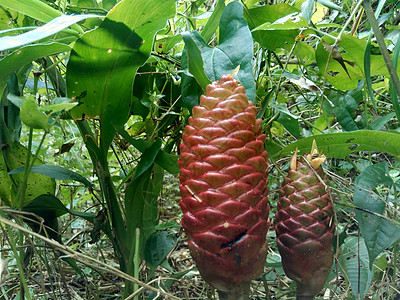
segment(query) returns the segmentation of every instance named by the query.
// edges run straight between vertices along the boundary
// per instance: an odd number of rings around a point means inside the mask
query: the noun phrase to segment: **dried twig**
[[[25,233],[33,236],[56,248],[60,251],[66,254],[66,256],[71,257],[83,264],[111,273],[119,277],[139,285],[144,288],[158,293],[167,299],[179,300],[180,298],[174,296],[166,292],[161,289],[158,289],[135,278],[123,272],[118,269],[91,257],[75,251],[66,246],[61,244],[56,241],[43,236],[11,221],[5,218],[0,217],[0,222],[1,222],[10,226]]]

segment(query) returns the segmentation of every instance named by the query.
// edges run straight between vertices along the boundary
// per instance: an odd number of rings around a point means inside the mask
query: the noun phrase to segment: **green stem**
[[[18,189],[17,195],[18,203],[18,209],[22,209],[24,204],[26,187],[27,187],[27,182],[29,174],[29,169],[31,154],[32,145],[33,133],[33,129],[31,128],[30,127],[29,132],[28,147],[26,160],[25,165],[25,170],[23,180],[21,184]]]
[[[140,248],[140,229],[138,228],[136,228],[135,241],[135,245],[134,264],[134,278],[138,279],[139,281],[139,265],[140,261],[139,260],[140,256],[139,252]],[[138,285],[135,283],[133,287],[133,292],[136,292],[138,288]],[[137,295],[134,299],[138,299]]]
[[[373,13],[371,4],[370,0],[365,0],[361,2],[364,8],[367,18],[371,26],[377,41],[385,63],[389,73],[390,77],[398,96],[400,97],[400,81],[392,61],[385,43],[383,35],[379,28],[379,25]],[[400,105],[397,99],[393,101],[393,106],[395,110],[397,118],[400,122]]]
[[[7,233],[7,237],[8,237],[11,248],[15,256],[19,273],[19,276],[21,288],[21,294],[24,294],[24,291],[26,291],[25,295],[26,299],[30,300],[31,298],[28,288],[27,282],[25,276],[24,268],[22,262],[23,256],[18,255],[18,250],[16,246],[16,242],[13,235],[14,233],[11,229],[9,225],[5,224],[4,226],[5,226]],[[1,209],[0,210],[0,216],[4,218],[6,218],[6,217]]]
[[[242,282],[244,283],[239,284],[234,288],[228,291],[222,291],[218,290],[219,298],[221,300],[249,300],[250,286],[250,282]]]
[[[25,190],[26,192],[28,178],[32,168],[39,154],[39,152],[42,146],[44,141],[47,134],[47,132],[44,133],[37,149],[36,152],[31,161],[32,140],[33,136],[33,129],[31,128],[30,127],[28,145],[27,156],[25,166],[25,170],[23,180],[19,188],[18,187],[17,199],[19,199],[19,204],[17,208],[22,209],[24,205],[25,195]]]
[[[92,131],[89,126],[86,120],[82,120],[80,121],[75,121],[77,126],[88,150],[94,168],[99,179],[100,187],[110,216],[112,233],[108,233],[108,235],[113,244],[114,251],[120,263],[120,267],[123,271],[127,271],[127,265],[129,261],[126,255],[128,248],[125,243],[126,231],[124,222],[112,179],[109,170],[108,162],[106,156],[107,152],[102,150],[96,145],[96,141]]]

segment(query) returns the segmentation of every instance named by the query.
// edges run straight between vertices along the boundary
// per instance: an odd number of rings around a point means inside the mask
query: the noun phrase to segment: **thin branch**
[[[118,269],[91,257],[75,251],[66,246],[61,244],[56,241],[43,236],[11,221],[5,218],[0,217],[0,222],[8,225],[20,231],[33,236],[56,248],[62,252],[66,253],[66,256],[71,257],[80,262],[86,265],[102,270],[106,271],[126,280],[130,281],[143,287],[144,288],[158,293],[167,299],[181,300],[179,298],[174,296],[160,289],[151,286],[123,272]],[[94,267],[91,263],[97,264]]]

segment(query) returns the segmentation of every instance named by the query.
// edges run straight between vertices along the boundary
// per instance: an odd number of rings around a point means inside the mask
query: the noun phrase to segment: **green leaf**
[[[62,15],[62,13],[41,1],[37,0],[23,0],[25,1],[17,0],[0,0],[0,5],[7,8],[12,9],[35,19],[46,23],[49,22],[53,19]]]
[[[146,262],[150,265],[150,273],[149,277],[151,277],[154,272],[159,265],[165,260],[168,253],[172,250],[175,245],[175,239],[166,231],[155,231],[150,237],[147,241],[145,249],[145,258]]]
[[[293,13],[285,16],[277,20],[272,23],[265,23],[259,26],[252,30],[253,31],[266,30],[286,30],[303,28],[308,26],[307,22],[304,18],[300,16],[298,12]]]
[[[34,96],[30,96],[21,104],[20,113],[20,117],[22,122],[29,127],[35,129],[42,129],[46,131],[50,130],[49,129],[48,116],[47,116],[40,111],[36,101],[33,97]]]
[[[298,147],[300,154],[305,153],[310,151],[313,139],[316,140],[319,151],[323,150],[325,155],[330,158],[344,158],[350,153],[358,151],[377,151],[400,157],[400,134],[396,133],[375,131],[361,130],[360,131],[348,132],[342,132],[312,136],[304,138],[274,152],[269,151],[272,158],[277,158],[292,154],[293,151]]]
[[[363,59],[365,50],[365,42],[356,38],[348,37],[344,34],[342,42],[339,45],[344,48],[346,52],[340,49],[338,50],[344,60],[348,61],[355,66],[352,66],[344,61],[343,63],[348,71],[349,75],[339,61],[333,59],[331,53],[325,49],[322,42],[318,44],[316,52],[316,58],[321,75],[325,76],[330,83],[338,89],[347,90],[353,89],[357,87],[358,80],[364,78],[363,69],[364,62],[359,59],[359,58]],[[326,38],[322,39],[329,45],[329,41]],[[351,46],[348,43],[348,39],[355,45]],[[327,66],[329,59],[329,65]]]
[[[78,22],[88,18],[92,18],[101,17],[100,15],[64,15],[54,19],[48,23],[40,27],[22,34],[14,36],[7,36],[0,38],[0,51],[16,48],[27,44],[32,43],[53,35],[72,25]]]
[[[342,65],[335,59],[329,59],[329,65],[327,69],[327,64],[329,55],[329,51],[325,50],[321,42],[318,44],[316,52],[316,58],[319,70],[324,77],[335,87],[342,90],[350,90],[357,87],[358,80],[365,78],[364,69],[364,56],[366,52],[367,44],[367,40],[363,39],[359,39],[349,34],[343,34],[338,50],[345,61],[343,62],[347,69],[349,76],[345,71]],[[379,75],[388,76],[388,72],[385,66],[382,55],[370,55],[370,75]],[[327,37],[322,39],[328,43],[331,42]]]
[[[199,34],[196,32],[191,33],[187,32],[181,34],[184,40],[187,51],[187,55],[188,61],[187,63],[189,72],[192,74],[204,91],[207,85],[211,83],[210,79],[209,79],[205,73],[203,65],[203,61],[201,53],[199,47],[194,40],[194,37]],[[201,38],[200,36],[196,36],[197,39]]]
[[[237,75],[238,81],[245,87],[247,95],[250,101],[255,101],[255,83],[253,73],[252,59],[253,55],[253,42],[251,34],[246,21],[243,17],[243,7],[240,2],[235,1],[228,4],[225,8],[221,18],[219,27],[220,31],[219,35],[220,39],[220,44],[216,47],[212,47],[208,46],[199,33],[195,31],[190,34],[191,38],[197,45],[200,50],[204,64],[204,69],[207,76],[211,81],[219,80],[224,75],[230,74],[236,67],[240,65],[240,69]],[[187,50],[190,51],[189,47]]]
[[[154,162],[168,172],[172,174],[179,174],[179,167],[177,163],[178,157],[174,155],[168,153],[162,150],[157,153],[156,159],[155,157]],[[119,128],[118,133],[132,145],[138,150],[143,153],[151,146],[151,143],[145,140],[132,138],[123,128]]]
[[[67,111],[79,104],[77,103],[72,103],[64,102],[66,103],[49,104],[51,105],[41,106],[39,109],[39,110],[44,111],[48,111],[52,113],[54,113],[62,111]],[[56,101],[59,99],[65,99],[66,101],[70,101],[73,99],[65,98],[56,98],[52,100],[55,101]]]
[[[379,118],[373,121],[369,124],[372,130],[379,130],[384,126],[395,116],[396,116],[396,113],[393,112]]]
[[[343,268],[349,279],[350,283],[355,299],[363,299],[368,291],[372,281],[374,274],[374,267],[371,271],[369,268],[369,262],[367,249],[365,245],[364,241],[361,236],[358,241],[358,237],[348,237],[342,246],[343,259],[344,263]]]
[[[340,11],[344,10],[342,8],[342,7],[328,0],[317,0],[317,2],[328,8],[329,8]]]
[[[310,22],[313,14],[314,12],[314,0],[306,0],[302,3],[301,8],[301,16],[308,22]],[[306,27],[308,24],[307,22]],[[299,28],[298,26],[297,28]]]
[[[145,63],[149,56],[152,48],[155,34],[166,25],[167,20],[175,15],[175,0],[160,1],[156,0],[124,0],[117,4],[109,13],[99,27],[86,33],[75,43],[67,68],[67,82],[69,98],[75,98],[79,105],[70,111],[75,119],[80,119],[84,117],[99,118],[101,122],[101,139],[103,149],[107,149],[114,137],[115,131],[113,124],[120,126],[125,123],[130,112],[133,82],[134,77],[138,68]]]
[[[131,247],[135,241],[133,232],[135,232],[136,228],[139,228],[141,233],[141,243],[144,247],[146,241],[155,230],[155,226],[157,221],[157,200],[161,189],[163,178],[163,173],[160,167],[154,166],[154,168],[149,168],[143,173],[130,182],[125,191],[126,223],[127,230],[126,243],[130,248],[125,249],[131,252],[135,249]]]
[[[367,246],[371,268],[376,257],[383,251],[395,243],[400,237],[400,227],[385,219],[375,215],[358,210],[355,210],[356,217],[359,224],[360,230]],[[381,184],[385,185],[390,188],[393,184],[393,181],[389,174],[387,162],[374,164],[368,167],[356,178],[356,188],[354,192],[354,205],[361,208],[374,212],[381,215],[384,215],[386,204],[374,191],[377,186]]]
[[[212,37],[216,31],[218,27],[221,17],[225,7],[225,0],[218,0],[218,1],[211,16],[204,27],[204,28],[200,33],[204,40],[208,42]]]
[[[64,168],[60,166],[50,165],[36,165],[32,167],[31,172],[32,172],[48,176],[48,177],[59,180],[72,180],[77,181],[83,183],[86,187],[92,188],[93,186],[88,180],[81,175],[71,170]],[[21,167],[16,169],[9,172],[10,175],[21,173],[25,170],[25,167]]]
[[[200,96],[203,92],[202,88],[199,85],[196,80],[192,75],[187,72],[182,73],[181,80],[181,85],[182,103],[181,105],[187,108],[189,111],[191,113],[194,106],[198,105]],[[188,69],[188,65],[187,52],[188,51],[184,50],[182,56],[182,70]]]
[[[358,104],[355,100],[350,93],[342,94],[336,91],[331,90],[327,96],[330,102],[326,101],[323,102],[323,110],[331,116],[336,116],[339,123],[345,131],[355,131],[359,129],[356,123],[355,123],[353,115],[355,116],[355,110],[358,108]]]
[[[300,135],[298,119],[297,117],[289,112],[285,104],[278,104],[272,103],[269,105],[273,108],[277,109],[280,113],[278,118],[276,121],[282,124],[294,137],[298,138]]]
[[[269,24],[273,23],[279,19],[299,11],[297,8],[285,3],[261,6],[249,9],[246,17],[251,30],[263,24]],[[278,48],[283,48],[287,50],[291,49],[295,41],[296,36],[300,33],[299,29],[286,29],[282,30],[258,30],[252,32],[255,40],[264,48],[274,51]]]
[[[144,151],[141,159],[136,168],[136,171],[134,176],[133,179],[134,180],[141,175],[152,166],[154,162],[156,157],[160,150],[162,144],[161,139],[158,138],[151,146]]]
[[[67,52],[71,50],[70,46],[58,43],[51,43],[47,44],[43,44],[31,45],[23,47],[13,52],[0,60],[0,91],[2,91],[6,81],[10,74],[39,58],[46,56],[54,55],[63,52]]]

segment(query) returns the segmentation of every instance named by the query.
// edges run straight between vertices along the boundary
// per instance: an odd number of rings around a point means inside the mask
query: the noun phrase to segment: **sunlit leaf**
[[[140,66],[145,63],[150,54],[156,32],[165,26],[168,19],[173,17],[175,13],[175,1],[171,0],[160,1],[154,0],[123,0],[113,8],[99,27],[84,34],[75,44],[67,68],[67,77],[68,95],[80,104],[70,111],[75,119],[87,118],[100,118],[102,127],[101,134],[103,147],[107,149],[115,134],[114,125],[121,125],[125,123],[130,112],[133,82],[135,73]]]
[[[250,101],[255,99],[255,84],[252,66],[253,46],[253,40],[248,26],[246,21],[243,17],[243,7],[239,2],[235,1],[228,4],[224,10],[220,22],[219,45],[215,47],[209,47],[197,31],[190,34],[191,39],[195,42],[200,50],[204,65],[204,72],[211,81],[219,80],[224,75],[230,74],[236,67],[240,66],[240,69],[236,77],[246,89],[246,93]],[[204,82],[198,80],[195,73],[194,75],[199,82]],[[190,68],[190,59],[188,62]],[[187,48],[188,52],[191,49]]]
[[[30,31],[14,36],[7,36],[0,38],[0,51],[6,50],[19,47],[45,38],[53,35],[74,24],[87,18],[91,18],[102,17],[98,15],[64,15],[54,19],[48,23],[40,27]]]
[[[299,10],[289,4],[283,3],[278,4],[261,6],[249,9],[247,14],[245,16],[249,24],[251,30],[263,24],[272,24],[277,20],[293,13],[299,12]],[[252,32],[254,39],[264,48],[274,51],[278,48],[283,48],[287,50],[290,50],[295,42],[295,37],[299,34],[300,30],[297,28],[295,29],[271,30],[257,30]]]
[[[0,92],[5,85],[5,83],[10,74],[39,58],[56,54],[63,52],[67,52],[71,50],[70,46],[58,43],[48,43],[50,44],[45,44],[29,45],[18,49],[0,60]]]
[[[270,155],[275,158],[286,156],[291,154],[297,147],[301,153],[305,153],[309,151],[313,141],[315,139],[318,145],[319,151],[323,150],[323,152],[327,157],[334,158],[344,158],[349,154],[358,151],[376,151],[386,153],[400,158],[400,133],[374,131],[364,130],[359,131],[349,132],[342,132],[319,135],[303,138],[279,150],[276,147],[274,152],[269,151]]]

